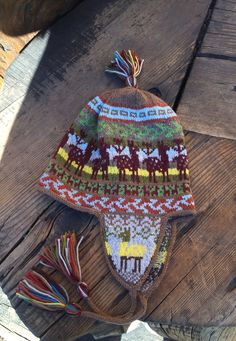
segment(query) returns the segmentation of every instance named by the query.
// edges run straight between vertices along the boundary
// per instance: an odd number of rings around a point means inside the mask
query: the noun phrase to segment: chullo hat
[[[40,189],[53,197],[78,210],[87,211],[96,215],[99,219],[104,251],[110,270],[119,282],[130,291],[133,301],[130,313],[134,312],[137,301],[141,301],[141,306],[135,316],[142,316],[145,311],[147,298],[163,277],[175,238],[176,230],[175,218],[190,216],[194,211],[194,204],[189,181],[188,159],[184,141],[183,130],[175,112],[163,100],[151,93],[138,88],[136,78],[141,71],[143,60],[138,59],[134,51],[123,51],[121,53],[115,52],[113,64],[107,71],[117,74],[126,80],[126,87],[107,91],[89,101],[80,112],[62,139],[47,168],[38,181]],[[132,314],[126,314],[128,318],[132,320]],[[120,320],[102,318],[115,322]]]

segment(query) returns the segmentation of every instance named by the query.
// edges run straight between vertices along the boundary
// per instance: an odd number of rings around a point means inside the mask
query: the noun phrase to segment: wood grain
[[[196,59],[181,102],[177,112],[180,116],[182,122],[189,130],[201,133],[206,133],[210,135],[221,137],[236,139],[236,118],[235,114],[236,98],[235,84],[236,74],[235,62],[231,61],[212,58],[201,57]]]
[[[172,341],[176,340],[177,341],[194,341],[198,340],[205,341],[234,341],[236,337],[236,327],[207,327],[209,328],[193,327],[187,326],[183,327],[176,325],[166,325],[153,322],[149,323],[150,327],[159,334],[165,337],[170,337]]]
[[[185,232],[177,241],[165,279],[160,285],[157,298],[154,293],[150,299],[148,320],[162,321],[168,318],[171,322],[186,325],[197,325],[202,326],[213,325],[217,326],[224,325],[235,325],[236,319],[234,304],[236,291],[227,292],[227,286],[236,273],[235,240],[235,233],[236,203],[235,199],[236,181],[235,171],[236,149],[236,141],[216,138],[190,133],[187,139],[191,160],[192,187],[196,202],[198,213],[195,221],[189,227],[185,227]]]
[[[220,56],[229,57],[235,60],[236,54],[236,30],[235,26],[236,20],[236,3],[231,1],[223,0],[218,0],[215,7],[205,38],[201,47],[201,53],[206,54],[212,54]]]
[[[200,50],[195,61],[189,78],[188,79],[180,104],[178,108],[178,112],[185,127],[189,130],[205,134],[227,138],[236,139],[236,118],[235,114],[236,98],[236,67],[236,17],[235,2],[218,0],[214,9],[212,17],[205,37]]]
[[[43,245],[65,230],[80,226],[84,230],[92,228],[82,252],[82,262],[84,277],[90,286],[92,295],[103,310],[115,308],[114,313],[126,311],[130,303],[126,293],[109,273],[102,254],[96,223],[89,215],[76,212],[58,203],[35,190],[35,182],[48,162],[61,137],[78,112],[89,99],[105,89],[115,87],[121,83],[104,74],[104,69],[110,59],[112,50],[129,47],[136,48],[140,56],[145,58],[144,70],[139,83],[141,88],[160,87],[165,100],[173,104],[184,76],[198,33],[207,11],[210,1],[159,1],[149,0],[148,5],[141,0],[129,1],[91,1],[84,2],[55,24],[50,30],[36,37],[9,68],[0,103],[1,122],[9,133],[2,152],[0,179],[0,241],[0,274],[3,287],[20,316],[35,334],[45,340],[63,340],[65,335],[72,339],[91,330],[95,322],[87,319],[70,319],[63,314],[49,314],[18,301],[14,295],[15,286],[24,273],[31,267]],[[161,318],[163,322],[175,321],[185,323],[191,322],[203,324],[203,316],[207,317],[207,324],[216,321],[226,325],[234,321],[235,315],[229,313],[228,301],[234,299],[234,292],[223,297],[222,290],[235,266],[232,248],[228,256],[222,253],[219,243],[221,239],[224,246],[231,248],[234,239],[232,225],[234,215],[227,212],[234,202],[232,198],[235,187],[233,156],[235,152],[235,142],[197,134],[188,134],[187,145],[192,161],[192,183],[199,213],[196,220],[181,230],[167,278],[150,302],[149,314],[152,319]],[[204,288],[206,277],[210,282],[211,288],[205,294],[197,291],[195,283]],[[213,290],[217,298],[222,297],[221,302],[217,302],[220,314],[212,308],[214,301]],[[209,302],[202,317],[200,302]],[[221,279],[222,259],[228,265]],[[76,297],[73,287],[64,282],[72,296]],[[170,302],[176,315],[166,308]],[[206,261],[213,263],[212,268],[207,268]],[[221,225],[225,225],[226,234]],[[199,296],[196,302],[195,293]]]

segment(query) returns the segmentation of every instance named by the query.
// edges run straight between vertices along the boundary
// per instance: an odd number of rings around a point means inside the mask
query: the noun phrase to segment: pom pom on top
[[[114,58],[111,62],[111,65],[105,71],[110,73],[114,73],[118,75],[120,78],[125,79],[127,85],[130,86],[137,87],[137,79],[136,79],[141,72],[144,60],[145,59],[139,59],[137,56],[135,51],[129,50],[128,51],[122,50],[120,53],[117,51],[114,52]]]

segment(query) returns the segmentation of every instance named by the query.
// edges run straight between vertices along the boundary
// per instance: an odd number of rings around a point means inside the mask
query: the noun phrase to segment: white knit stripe
[[[101,106],[105,105],[104,104],[100,98],[98,97],[100,96],[96,96],[96,97],[87,103],[88,106],[98,114],[99,114],[101,107]]]
[[[92,100],[86,104],[102,118],[107,118],[116,120],[118,119],[126,121],[143,122],[151,120],[165,119],[172,118],[177,116],[170,106],[166,105],[167,106],[160,106],[156,105],[151,107],[146,107],[139,109],[135,109],[123,107],[112,106],[102,101],[98,95]]]

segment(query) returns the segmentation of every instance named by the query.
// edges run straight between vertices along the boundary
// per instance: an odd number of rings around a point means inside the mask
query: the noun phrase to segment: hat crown
[[[133,109],[140,109],[152,106],[159,105],[159,104],[163,106],[163,105],[167,106],[167,104],[160,98],[152,93],[148,91],[133,87],[127,86],[126,87],[109,90],[102,93],[100,97],[106,102],[107,102],[114,105],[116,104],[121,107],[125,107]]]
[[[122,145],[129,145],[132,140],[136,146],[141,147],[149,144],[154,147],[158,141],[169,141],[178,140],[183,138],[183,130],[181,125],[177,118],[177,116],[173,109],[161,99],[150,92],[133,87],[125,87],[104,92],[100,96],[96,96],[93,100],[88,103],[88,107],[96,113],[96,125],[89,135],[90,138],[102,139],[110,144],[115,144],[118,139]]]

